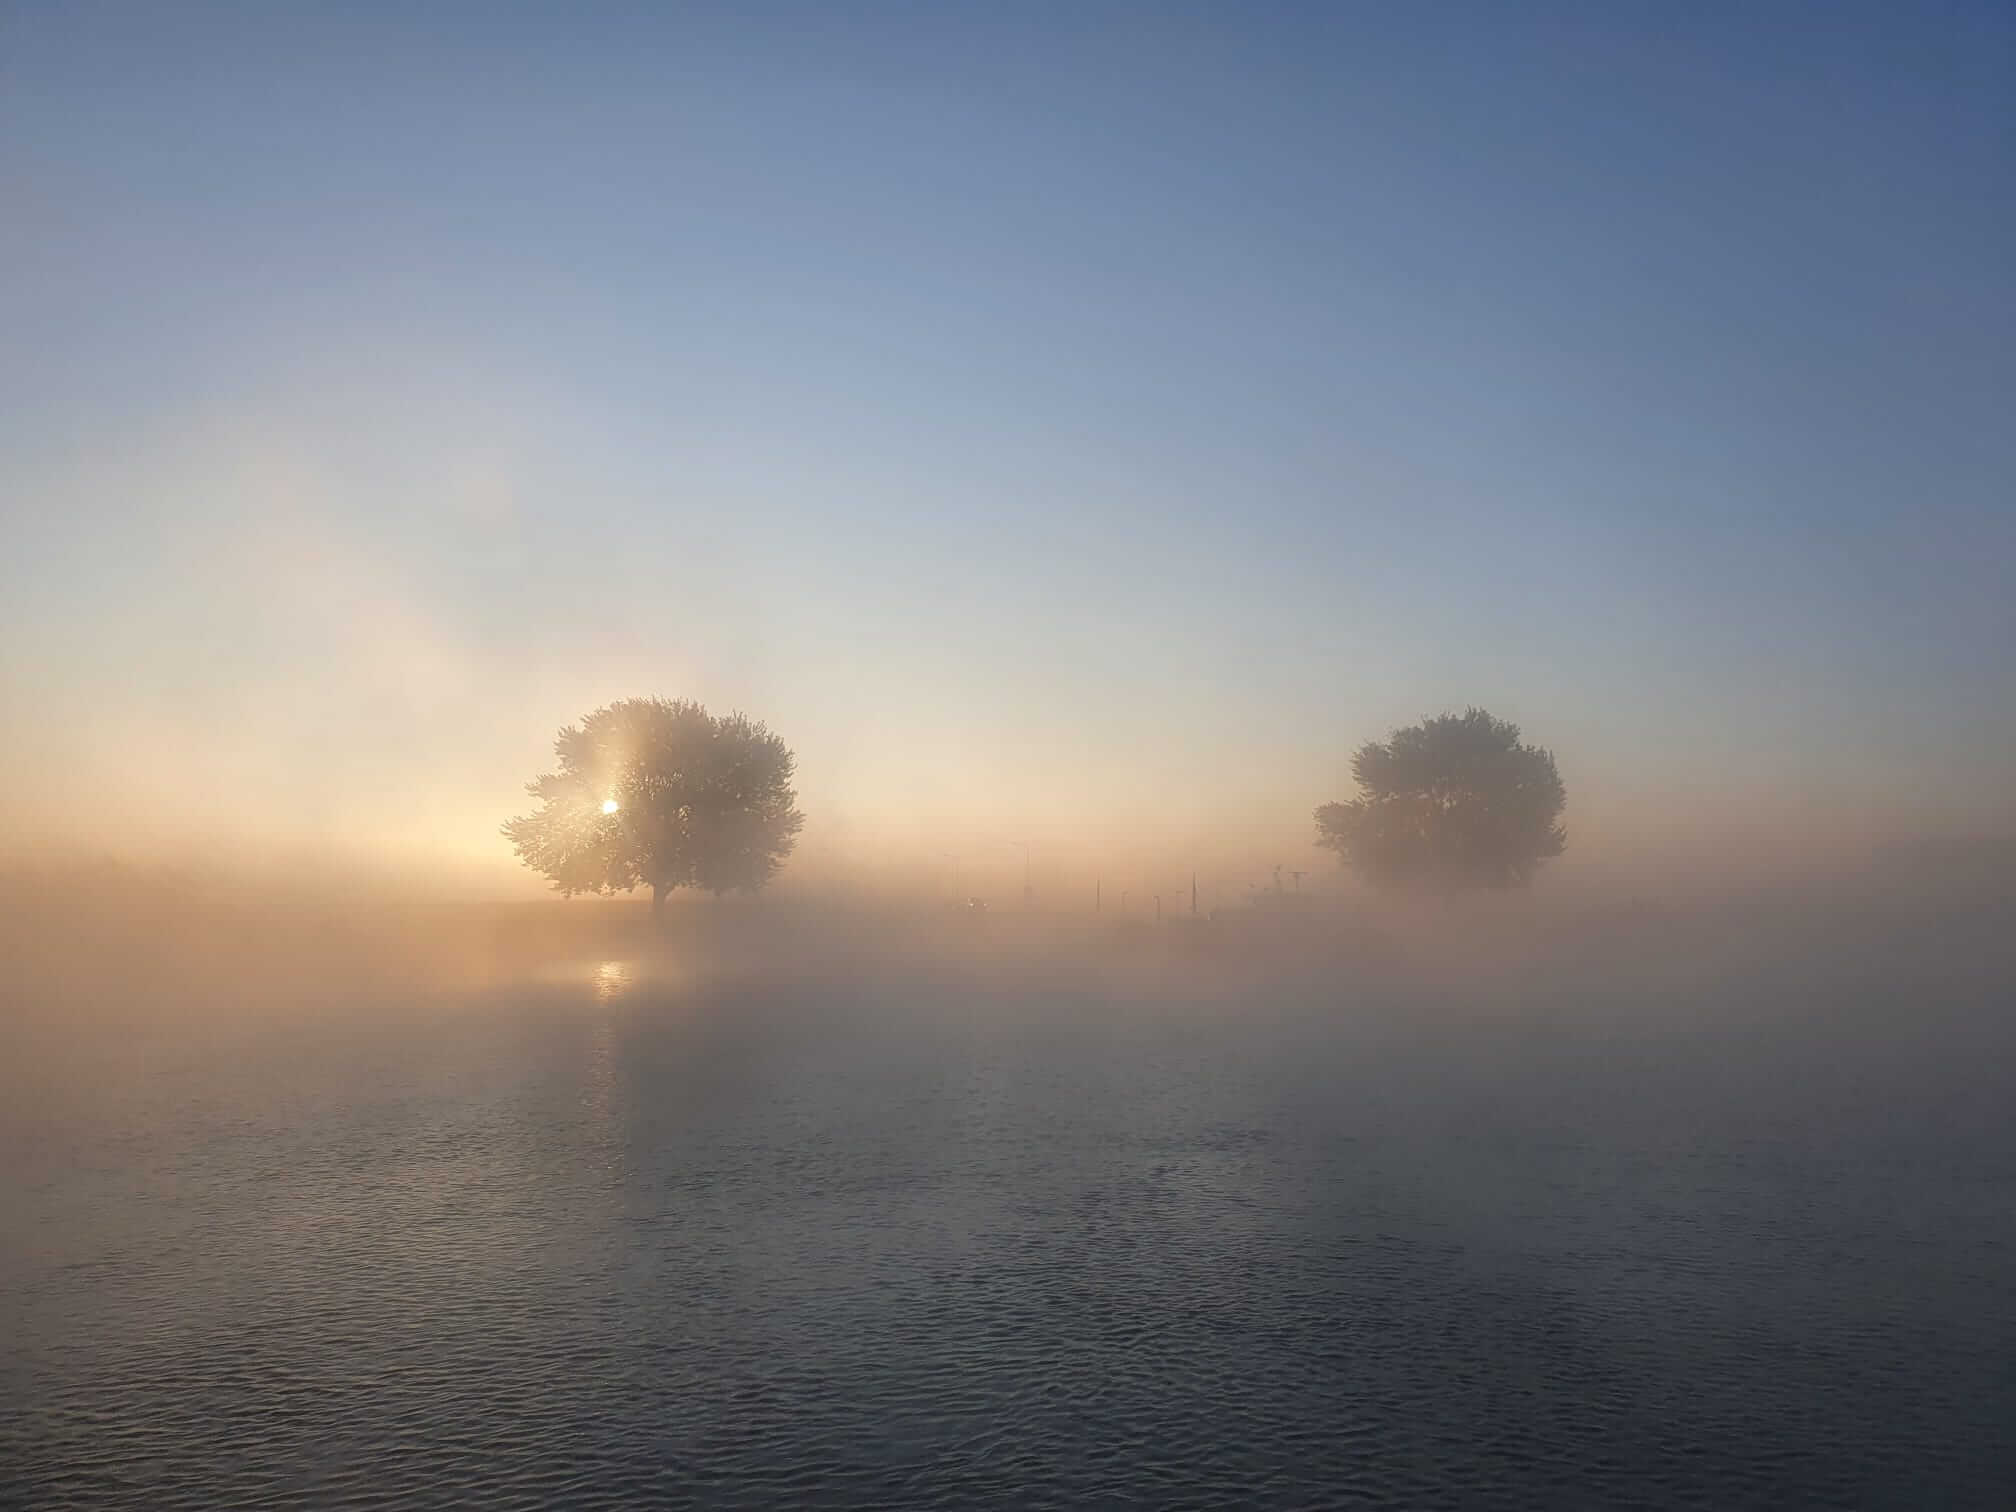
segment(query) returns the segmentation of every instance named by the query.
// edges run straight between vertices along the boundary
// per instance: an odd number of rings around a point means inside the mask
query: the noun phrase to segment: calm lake
[[[972,985],[695,987],[616,959],[575,963],[525,984],[415,999],[272,990],[285,1013],[62,1021],[19,1036],[7,1060],[0,1278],[0,1503],[38,1508],[812,1506],[2008,1507],[2016,1498],[2016,1082],[1996,1004],[1851,1003],[1838,1033],[1824,1001],[1767,1016],[1673,1001],[1437,1017],[1446,1006],[1333,991],[1216,997]]]

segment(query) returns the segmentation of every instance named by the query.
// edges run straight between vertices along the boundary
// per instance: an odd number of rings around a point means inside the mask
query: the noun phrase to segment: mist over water
[[[0,5],[0,1509],[829,1507],[2016,1508],[2016,521],[2015,7],[1168,4],[154,5]]]
[[[597,1506],[1336,1505],[2003,1505],[2015,1466],[2006,1427],[2016,1416],[2016,1064],[2005,906],[1870,892],[1643,918],[1604,913],[1504,926],[1487,960],[1476,921],[1394,923],[1318,951],[1040,918],[843,914],[800,907],[688,909],[661,940],[633,909],[374,913],[336,941],[287,933],[283,912],[181,911],[162,970],[104,920],[12,939],[21,984],[6,1062],[0,1493],[34,1507],[381,1506]]]

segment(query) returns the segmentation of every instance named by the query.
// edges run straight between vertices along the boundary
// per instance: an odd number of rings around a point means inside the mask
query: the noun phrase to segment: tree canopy
[[[1558,820],[1565,805],[1565,789],[1550,751],[1520,741],[1520,727],[1474,707],[1459,715],[1442,715],[1394,732],[1388,741],[1367,743],[1356,752],[1352,769],[1361,794],[1351,801],[1325,803],[1316,809],[1317,845],[1332,850],[1369,882],[1389,886],[1419,885],[1440,889],[1519,886],[1529,882],[1543,860],[1562,854],[1567,837]]]
[[[526,785],[540,807],[501,826],[520,859],[565,895],[651,889],[656,910],[671,890],[687,885],[717,893],[758,890],[769,881],[792,851],[804,817],[795,807],[794,754],[763,724],[736,713],[718,718],[691,701],[638,698],[611,703],[560,731],[554,746],[560,768]]]

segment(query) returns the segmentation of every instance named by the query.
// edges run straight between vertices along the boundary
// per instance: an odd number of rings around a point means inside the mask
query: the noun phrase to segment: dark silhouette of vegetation
[[[737,713],[717,718],[693,701],[640,698],[614,702],[561,731],[554,744],[560,767],[526,786],[541,807],[502,826],[522,862],[545,875],[564,895],[652,889],[654,918],[662,915],[665,897],[677,887],[754,892],[766,884],[790,854],[803,821],[791,783],[796,757],[766,726]]]
[[[1519,727],[1473,707],[1461,715],[1442,715],[1394,732],[1389,741],[1366,743],[1355,755],[1352,768],[1361,796],[1348,802],[1325,803],[1316,809],[1317,845],[1334,851],[1366,880],[1384,886],[1423,886],[1446,891],[1469,887],[1509,887],[1527,884],[1543,860],[1562,854],[1567,836],[1558,819],[1565,805],[1565,789],[1550,751],[1521,743]]]

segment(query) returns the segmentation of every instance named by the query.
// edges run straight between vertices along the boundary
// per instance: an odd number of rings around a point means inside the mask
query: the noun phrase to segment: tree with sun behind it
[[[684,885],[714,892],[757,891],[773,877],[793,849],[804,817],[795,807],[794,754],[767,726],[738,713],[716,717],[695,701],[636,698],[608,704],[560,731],[554,746],[560,768],[526,785],[541,806],[501,826],[523,863],[546,876],[564,895],[651,889],[654,917],[661,917],[666,895]]]

